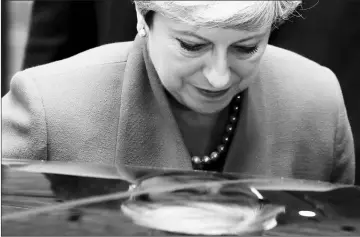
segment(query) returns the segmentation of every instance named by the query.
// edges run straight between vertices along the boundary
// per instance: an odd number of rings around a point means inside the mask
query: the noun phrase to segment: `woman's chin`
[[[229,93],[229,94],[218,100],[207,100],[200,96],[195,95],[197,96],[191,95],[186,97],[182,99],[183,103],[182,104],[186,106],[189,109],[195,112],[202,114],[213,114],[218,113],[228,106],[230,103],[233,97],[231,95],[234,93]]]

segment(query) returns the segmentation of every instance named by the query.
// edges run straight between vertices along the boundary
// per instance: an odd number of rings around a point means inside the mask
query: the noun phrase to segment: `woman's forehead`
[[[257,39],[266,36],[270,29],[268,28],[263,28],[256,30],[250,32],[245,30],[237,29],[230,29],[218,28],[214,27],[212,28],[208,28],[200,27],[181,22],[179,22],[156,13],[154,22],[157,26],[161,25],[161,28],[155,27],[164,31],[171,35],[176,36],[184,36],[194,38],[198,38],[203,40],[212,42],[221,41],[221,42],[228,41],[238,41],[249,38],[250,39]]]
[[[287,1],[234,1],[139,1],[135,1],[137,8],[141,14],[145,16],[150,11],[156,12],[174,19],[201,27],[209,27],[235,29],[241,29],[251,31],[265,27],[274,26],[290,17],[296,8],[301,2],[301,0]]]
[[[187,14],[189,18],[200,18],[209,20],[224,19],[235,16],[236,15],[240,15],[242,11],[249,12],[255,10],[261,5],[261,1],[155,1],[156,4],[159,4],[162,9],[168,9],[171,14],[176,15],[177,12],[179,16],[180,15]]]
[[[225,6],[248,6],[260,1],[157,1],[155,2],[161,5],[167,4],[165,5],[176,5],[186,7],[207,7],[220,6],[218,7]]]
[[[175,20],[196,26],[203,27],[228,28],[235,29],[239,28],[246,29],[256,29],[265,26],[269,26],[272,24],[273,16],[273,11],[271,11],[271,4],[265,3],[261,1],[167,1],[156,1],[154,2],[158,7],[159,11],[162,15],[167,16]]]

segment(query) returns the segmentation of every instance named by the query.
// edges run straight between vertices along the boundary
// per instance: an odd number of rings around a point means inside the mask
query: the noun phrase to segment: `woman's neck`
[[[206,154],[213,151],[216,146],[220,143],[225,127],[228,116],[228,107],[218,113],[210,114],[204,114],[198,113],[189,109],[185,106],[181,104],[175,99],[170,95],[168,94],[169,103],[178,126],[183,137],[184,142],[189,151],[190,155],[210,155]]]

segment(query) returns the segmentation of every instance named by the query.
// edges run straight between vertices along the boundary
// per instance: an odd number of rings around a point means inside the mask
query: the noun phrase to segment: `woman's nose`
[[[227,54],[225,53],[216,53],[218,54],[212,56],[211,60],[206,64],[203,70],[203,74],[207,79],[210,84],[215,88],[216,88],[220,89],[224,87],[229,83],[231,74],[230,71],[227,60]]]

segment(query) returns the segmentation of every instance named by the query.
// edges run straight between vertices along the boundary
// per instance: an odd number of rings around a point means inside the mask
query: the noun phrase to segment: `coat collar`
[[[133,47],[129,54],[123,80],[116,152],[116,163],[117,167],[124,165],[146,167],[179,169],[182,170],[191,170],[192,168],[190,155],[183,141],[181,133],[174,117],[164,90],[148,54],[145,41],[140,37],[136,37]],[[249,94],[257,94],[250,91],[257,90],[256,86],[245,91],[240,119],[237,126],[224,168],[224,172],[264,172],[264,170],[258,168],[268,166],[259,157],[258,151],[259,139],[258,133],[261,126],[261,122],[258,118],[264,117],[262,106],[264,98],[256,98]]]
[[[181,134],[171,110],[163,88],[149,57],[144,39],[137,37],[128,57],[126,68],[124,74],[122,89],[116,153],[116,158],[117,166],[121,165],[142,166],[160,168],[192,169],[190,156],[183,142]]]

